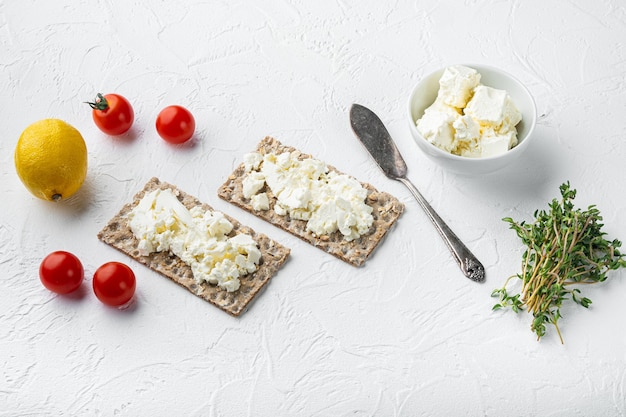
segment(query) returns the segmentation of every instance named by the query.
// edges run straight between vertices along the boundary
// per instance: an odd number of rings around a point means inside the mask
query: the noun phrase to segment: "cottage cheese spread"
[[[222,289],[231,292],[238,290],[240,286],[239,277],[254,272],[259,264],[261,253],[252,237],[246,234],[238,234],[233,237],[227,237],[234,227],[221,212],[205,210],[198,206],[188,210],[169,189],[157,189],[145,195],[128,215],[130,228],[139,242],[138,248],[141,255],[146,256],[154,252],[170,251],[191,267],[195,279],[197,283],[207,282],[218,286]]]
[[[307,221],[307,229],[317,235],[327,235],[339,230],[347,241],[352,241],[368,231],[373,223],[372,208],[365,203],[367,192],[358,181],[346,175],[331,172],[323,162],[312,158],[299,160],[297,153],[284,152],[280,154],[270,153],[263,155],[256,153],[247,154],[244,158],[244,166],[248,173],[243,182],[243,193],[245,198],[250,199],[254,210],[269,210],[269,200],[266,193],[261,191],[266,185],[276,198],[273,210],[280,215],[288,215],[294,219]]]
[[[516,126],[521,120],[522,116],[506,91],[485,86],[480,83],[481,76],[476,70],[463,66],[454,66],[445,69],[439,81],[439,90],[435,102],[425,110],[423,117],[416,122],[417,128],[426,140],[446,151],[455,154],[470,157],[486,157],[493,156],[506,152],[518,143]]]

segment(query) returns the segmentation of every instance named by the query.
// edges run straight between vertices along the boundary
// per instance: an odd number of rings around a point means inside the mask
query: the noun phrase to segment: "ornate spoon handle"
[[[396,178],[403,183],[411,192],[432,222],[451,252],[465,276],[476,282],[482,282],[485,278],[485,271],[483,266],[478,260],[441,218],[425,199],[414,185],[406,178]]]

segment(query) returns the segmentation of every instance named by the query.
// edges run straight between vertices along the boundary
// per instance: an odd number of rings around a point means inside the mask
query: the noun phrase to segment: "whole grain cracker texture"
[[[306,221],[293,219],[288,216],[279,215],[274,210],[276,199],[266,186],[262,191],[266,192],[270,201],[270,210],[255,210],[250,201],[243,196],[243,181],[247,174],[243,163],[241,163],[218,190],[219,197],[292,234],[320,249],[354,266],[361,266],[371,255],[404,211],[404,205],[396,198],[388,193],[379,191],[369,184],[361,182],[361,184],[368,192],[366,203],[372,207],[374,220],[373,224],[369,231],[361,237],[350,242],[345,241],[342,234],[338,231],[329,235],[318,236],[306,229]],[[296,152],[300,160],[313,157],[303,153],[294,148],[284,145],[274,138],[268,136],[261,140],[255,151],[263,155],[270,153]],[[327,165],[330,170],[340,173],[336,168]]]
[[[289,249],[262,234],[256,232],[250,228],[243,225],[235,219],[225,214],[225,216],[234,226],[231,234],[247,233],[251,235],[257,243],[262,254],[261,260],[257,271],[240,278],[240,288],[234,292],[228,292],[208,283],[199,284],[194,280],[191,268],[176,256],[168,252],[153,253],[148,256],[142,256],[137,248],[138,242],[128,224],[128,214],[139,202],[145,194],[156,189],[171,189],[177,197],[188,210],[198,205],[207,210],[213,210],[211,206],[202,202],[180,190],[175,186],[161,181],[157,178],[152,178],[146,184],[143,189],[136,194],[131,202],[123,206],[121,210],[111,219],[97,235],[100,240],[175,282],[192,293],[234,316],[238,316],[248,309],[249,305],[286,261],[290,253]]]

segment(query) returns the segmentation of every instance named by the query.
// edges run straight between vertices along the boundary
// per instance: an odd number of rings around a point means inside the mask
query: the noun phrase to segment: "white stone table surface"
[[[583,289],[593,303],[589,309],[565,307],[561,327],[564,345],[552,330],[539,343],[529,328],[530,315],[492,311],[491,291],[520,269],[523,246],[502,217],[531,220],[533,211],[547,206],[565,180],[578,190],[577,206],[598,205],[609,237],[626,240],[626,4],[619,0],[439,1],[269,0],[265,1],[1,0],[0,5],[0,214],[0,416],[407,416],[617,416],[626,415],[626,272],[613,273],[605,283]],[[293,249],[289,261],[244,315],[233,318],[97,240],[96,233],[153,175],[173,184]],[[268,134],[400,198],[407,211],[364,267],[354,268],[218,198],[216,191],[234,167]],[[413,85],[433,70],[456,63],[473,63],[500,67],[520,79],[535,97],[538,114],[536,139],[522,160],[496,174],[475,178],[445,172],[420,152],[407,130],[406,102]],[[32,122],[50,117],[65,119],[84,135],[89,151],[88,177],[79,193],[61,205],[34,199],[18,181],[12,156],[20,132]],[[408,163],[409,177],[484,264],[487,280],[480,285],[463,277],[428,219],[403,184],[387,179],[355,138],[348,122],[348,109],[354,101],[372,108],[384,121]],[[103,306],[91,291],[91,279],[97,266],[112,260],[128,263],[138,276],[135,304],[124,312]],[[37,266],[47,253],[63,249],[78,255],[87,271],[80,292],[71,296],[57,296],[40,285]],[[98,92],[123,94],[134,104],[136,119],[132,131],[119,139],[103,135],[94,125],[87,104]],[[198,125],[192,144],[170,147],[158,137],[153,124],[160,109],[174,103],[191,109]]]

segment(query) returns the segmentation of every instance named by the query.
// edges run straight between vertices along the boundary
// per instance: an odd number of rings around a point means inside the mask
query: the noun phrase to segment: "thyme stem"
[[[546,334],[546,324],[553,324],[561,343],[565,343],[558,323],[561,316],[560,309],[564,301],[571,300],[586,308],[591,304],[591,300],[580,296],[581,291],[576,285],[587,285],[606,281],[608,271],[626,267],[626,254],[620,253],[621,241],[605,239],[605,234],[602,230],[602,218],[598,209],[593,205],[584,210],[574,207],[572,202],[577,192],[566,182],[560,186],[561,200],[553,199],[548,210],[535,210],[533,223],[517,222],[510,218],[503,218],[518,235],[526,247],[522,257],[521,273],[508,277],[503,286],[493,291],[492,296],[499,298],[499,303],[492,308],[497,309],[508,307],[517,312],[525,310],[533,315],[531,329],[539,340]],[[510,293],[507,289],[514,277],[522,281],[519,293]]]

